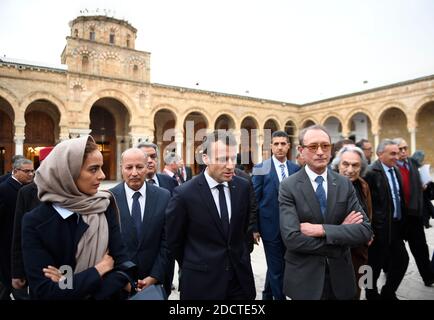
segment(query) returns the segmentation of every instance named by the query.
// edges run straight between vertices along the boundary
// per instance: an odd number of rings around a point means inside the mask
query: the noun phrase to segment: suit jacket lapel
[[[141,232],[142,238],[138,240],[140,245],[142,243],[146,233],[145,229],[149,227],[153,216],[156,210],[157,201],[158,201],[156,194],[157,187],[153,187],[152,185],[148,184],[146,187],[146,197],[144,214],[141,227],[142,228]]]
[[[212,217],[217,227],[221,233],[221,234],[224,238],[224,233],[220,216],[217,209],[215,202],[208,184],[203,173],[195,179],[197,182],[199,191],[202,198],[208,210],[207,210]]]
[[[319,202],[316,196],[310,180],[305,170],[303,168],[303,174],[299,175],[298,181],[301,183],[301,190],[306,202],[309,206],[310,207],[314,217],[315,217],[315,221],[319,221],[323,222],[323,218],[320,207]]]
[[[128,205],[127,199],[124,186],[124,183],[123,183],[119,185],[119,189],[117,191],[120,196],[120,200],[118,204],[120,213],[121,223],[121,233],[125,235],[126,238],[133,238],[135,244],[138,244],[138,240],[136,235],[136,231],[130,212]]]
[[[336,202],[337,191],[336,178],[334,174],[332,173],[330,169],[329,168],[327,175],[327,209],[325,216],[326,223],[327,222],[331,222],[333,221],[332,216],[334,211],[334,207]]]
[[[270,169],[271,178],[273,181],[275,185],[276,190],[279,190],[280,180],[279,182],[278,172],[277,172],[272,158],[269,159],[271,168]]]

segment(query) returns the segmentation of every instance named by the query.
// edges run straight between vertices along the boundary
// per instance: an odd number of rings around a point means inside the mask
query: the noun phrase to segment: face
[[[352,182],[358,179],[360,176],[362,162],[360,156],[355,152],[345,152],[342,156],[338,167],[339,171],[339,175],[340,174],[349,178]]]
[[[369,142],[365,142],[363,145],[363,149],[362,147],[365,156],[367,160],[371,159],[373,153],[372,144]]]
[[[399,158],[399,150],[398,145],[387,145],[382,153],[379,153],[378,156],[380,161],[390,168],[391,167],[395,166],[397,161]]]
[[[147,176],[149,177],[153,177],[157,170],[157,164],[158,156],[156,150],[152,147],[141,147],[143,148],[139,148],[146,153],[148,157],[147,158],[146,164],[147,170]]]
[[[122,177],[128,187],[135,191],[139,190],[143,185],[145,181],[147,170],[147,166],[145,154],[140,150],[129,150],[124,153],[122,160],[121,167]]]
[[[83,193],[89,195],[93,195],[97,193],[101,181],[105,179],[105,176],[102,170],[103,161],[103,157],[100,151],[96,150],[88,154],[88,155],[82,166],[79,177],[75,182],[78,189]]]
[[[203,154],[203,160],[207,167],[207,171],[210,176],[215,180],[220,183],[229,181],[232,179],[236,162],[236,146],[226,146],[221,140],[211,144],[210,149],[210,154]]]
[[[306,132],[303,141],[303,145],[298,147],[299,151],[302,155],[305,161],[306,165],[308,165],[311,170],[318,174],[322,174],[325,170],[329,162],[331,151],[331,145],[329,137],[326,132],[317,129],[313,129]]]
[[[273,154],[278,160],[282,162],[286,160],[286,157],[290,147],[290,143],[289,145],[288,140],[286,137],[273,137],[272,140],[271,145],[271,149]]]
[[[406,160],[408,157],[408,145],[406,141],[404,140],[398,145],[399,153],[399,160]]]
[[[33,164],[28,163],[30,164],[23,164],[20,168],[16,169],[14,169],[13,174],[16,179],[21,183],[24,185],[32,182],[34,177],[34,168]]]

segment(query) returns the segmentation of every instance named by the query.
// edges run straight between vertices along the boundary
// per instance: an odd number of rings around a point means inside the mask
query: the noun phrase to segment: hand
[[[43,268],[44,276],[52,280],[53,282],[58,283],[62,277],[63,276],[59,269],[56,268],[52,266],[48,266],[47,268]]]
[[[342,225],[349,224],[359,224],[363,222],[363,215],[359,212],[352,211],[347,215],[342,223]]]
[[[20,289],[24,288],[26,283],[26,279],[24,278],[13,278],[12,281],[12,287],[15,289]]]
[[[323,225],[321,224],[301,223],[300,226],[300,232],[305,235],[307,236],[314,237],[324,237],[325,231]]]
[[[158,282],[157,279],[150,276],[147,277],[141,280],[139,278],[137,285],[137,291],[140,291],[151,285],[156,284]]]
[[[112,257],[107,253],[103,256],[103,257],[101,261],[96,265],[95,266],[96,269],[100,275],[101,276],[110,271],[114,268],[114,261]]]
[[[372,244],[374,240],[374,236],[373,235],[367,244],[368,247]]]
[[[260,241],[260,233],[258,232],[253,232],[253,238],[254,244],[259,245]]]

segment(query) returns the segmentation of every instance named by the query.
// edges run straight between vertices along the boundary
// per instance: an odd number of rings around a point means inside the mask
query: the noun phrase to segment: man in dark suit
[[[13,292],[15,299],[28,299],[27,290],[27,278],[25,274],[22,253],[22,232],[21,232],[23,216],[41,203],[37,195],[38,191],[35,182],[31,182],[20,189],[17,197],[13,231],[12,253],[11,260],[12,286],[15,290]],[[39,154],[39,159],[40,163],[47,157],[54,147],[45,147],[40,149]]]
[[[413,159],[408,157],[408,144],[403,138],[397,138],[393,140],[398,144],[399,154],[399,159],[396,163],[401,175],[404,197],[404,203],[406,210],[406,218],[405,237],[409,244],[410,249],[415,259],[418,270],[426,286],[431,286],[434,282],[434,274],[431,270],[430,265],[430,259],[428,246],[426,240],[423,221],[423,189],[421,183],[421,178],[418,170],[417,163]]]
[[[263,299],[268,299],[285,300],[286,298],[283,292],[284,260],[285,249],[280,232],[279,219],[279,213],[278,192],[281,181],[299,170],[299,167],[287,159],[287,154],[290,148],[289,135],[283,131],[276,131],[272,134],[271,141],[271,145],[272,157],[259,164],[254,167],[252,180],[259,206],[258,210],[259,222],[259,229],[263,242],[267,265],[267,278],[271,291],[272,297],[267,296],[267,288],[265,288],[263,295]]]
[[[180,299],[185,300],[228,300],[255,299],[255,287],[249,252],[247,248],[245,239],[249,223],[250,211],[250,193],[248,181],[233,175],[236,161],[236,141],[230,133],[220,130],[208,135],[203,144],[203,159],[207,169],[195,178],[176,188],[166,211],[167,221],[167,235],[169,248],[183,270],[180,281]]]
[[[165,211],[171,194],[167,190],[145,183],[146,170],[146,156],[141,149],[134,148],[125,150],[121,157],[121,168],[122,176],[124,181],[110,190],[114,195],[120,211],[121,231],[122,237],[126,246],[129,258],[138,266],[138,284],[140,288],[145,288],[150,285],[160,283],[164,284],[167,294],[170,295],[170,283],[167,282],[168,255],[166,241],[164,233],[165,219]]]
[[[0,281],[6,289],[3,297],[0,298],[8,300],[12,289],[11,264],[11,252],[13,232],[14,219],[18,192],[21,187],[32,182],[34,175],[34,169],[32,161],[24,158],[20,158],[13,163],[13,169],[12,174],[10,177],[0,184]]]
[[[372,267],[373,279],[373,288],[366,288],[366,298],[369,300],[388,299],[397,300],[396,292],[405,274],[408,265],[409,259],[404,242],[404,236],[406,217],[406,209],[404,203],[404,195],[401,176],[396,166],[399,156],[399,149],[397,143],[389,139],[384,139],[378,146],[376,151],[378,158],[370,167],[365,176],[365,180],[368,184],[370,188],[372,201],[372,225],[374,232],[374,240],[370,246],[368,252],[368,264]],[[387,277],[380,296],[377,289],[377,280],[387,260]]]
[[[192,177],[192,171],[191,167],[187,166],[184,165],[184,162],[182,158],[180,158],[178,162],[178,166],[179,170],[178,170],[180,175],[184,181],[184,182],[190,180]]]
[[[321,299],[325,300],[334,299],[353,299],[356,293],[356,287],[354,271],[351,259],[350,247],[363,245],[371,239],[372,231],[367,218],[359,202],[352,183],[345,177],[341,176],[327,168],[331,154],[331,142],[330,135],[324,127],[315,125],[301,130],[299,138],[299,150],[306,162],[304,168],[283,181],[280,185],[279,195],[280,213],[280,228],[284,243],[287,249],[285,257],[284,293],[292,299]]]
[[[147,169],[146,180],[147,182],[163,188],[168,190],[172,194],[175,187],[179,186],[178,185],[175,180],[163,174],[157,173],[158,167],[158,160],[157,145],[152,143],[142,142],[137,147],[147,154],[148,158],[147,159]]]

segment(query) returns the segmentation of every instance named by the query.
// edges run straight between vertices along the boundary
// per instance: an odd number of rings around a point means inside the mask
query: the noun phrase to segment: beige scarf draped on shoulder
[[[38,196],[41,201],[55,203],[61,207],[80,214],[83,221],[90,226],[83,235],[78,244],[76,255],[76,261],[75,274],[94,266],[102,259],[108,248],[108,242],[109,234],[107,221],[104,213],[109,206],[111,193],[104,191],[100,191],[91,196],[83,193],[78,189],[75,182],[80,175],[86,143],[89,139],[94,140],[89,136],[79,138],[66,140],[57,145],[43,162],[37,171],[34,179],[38,189]]]

